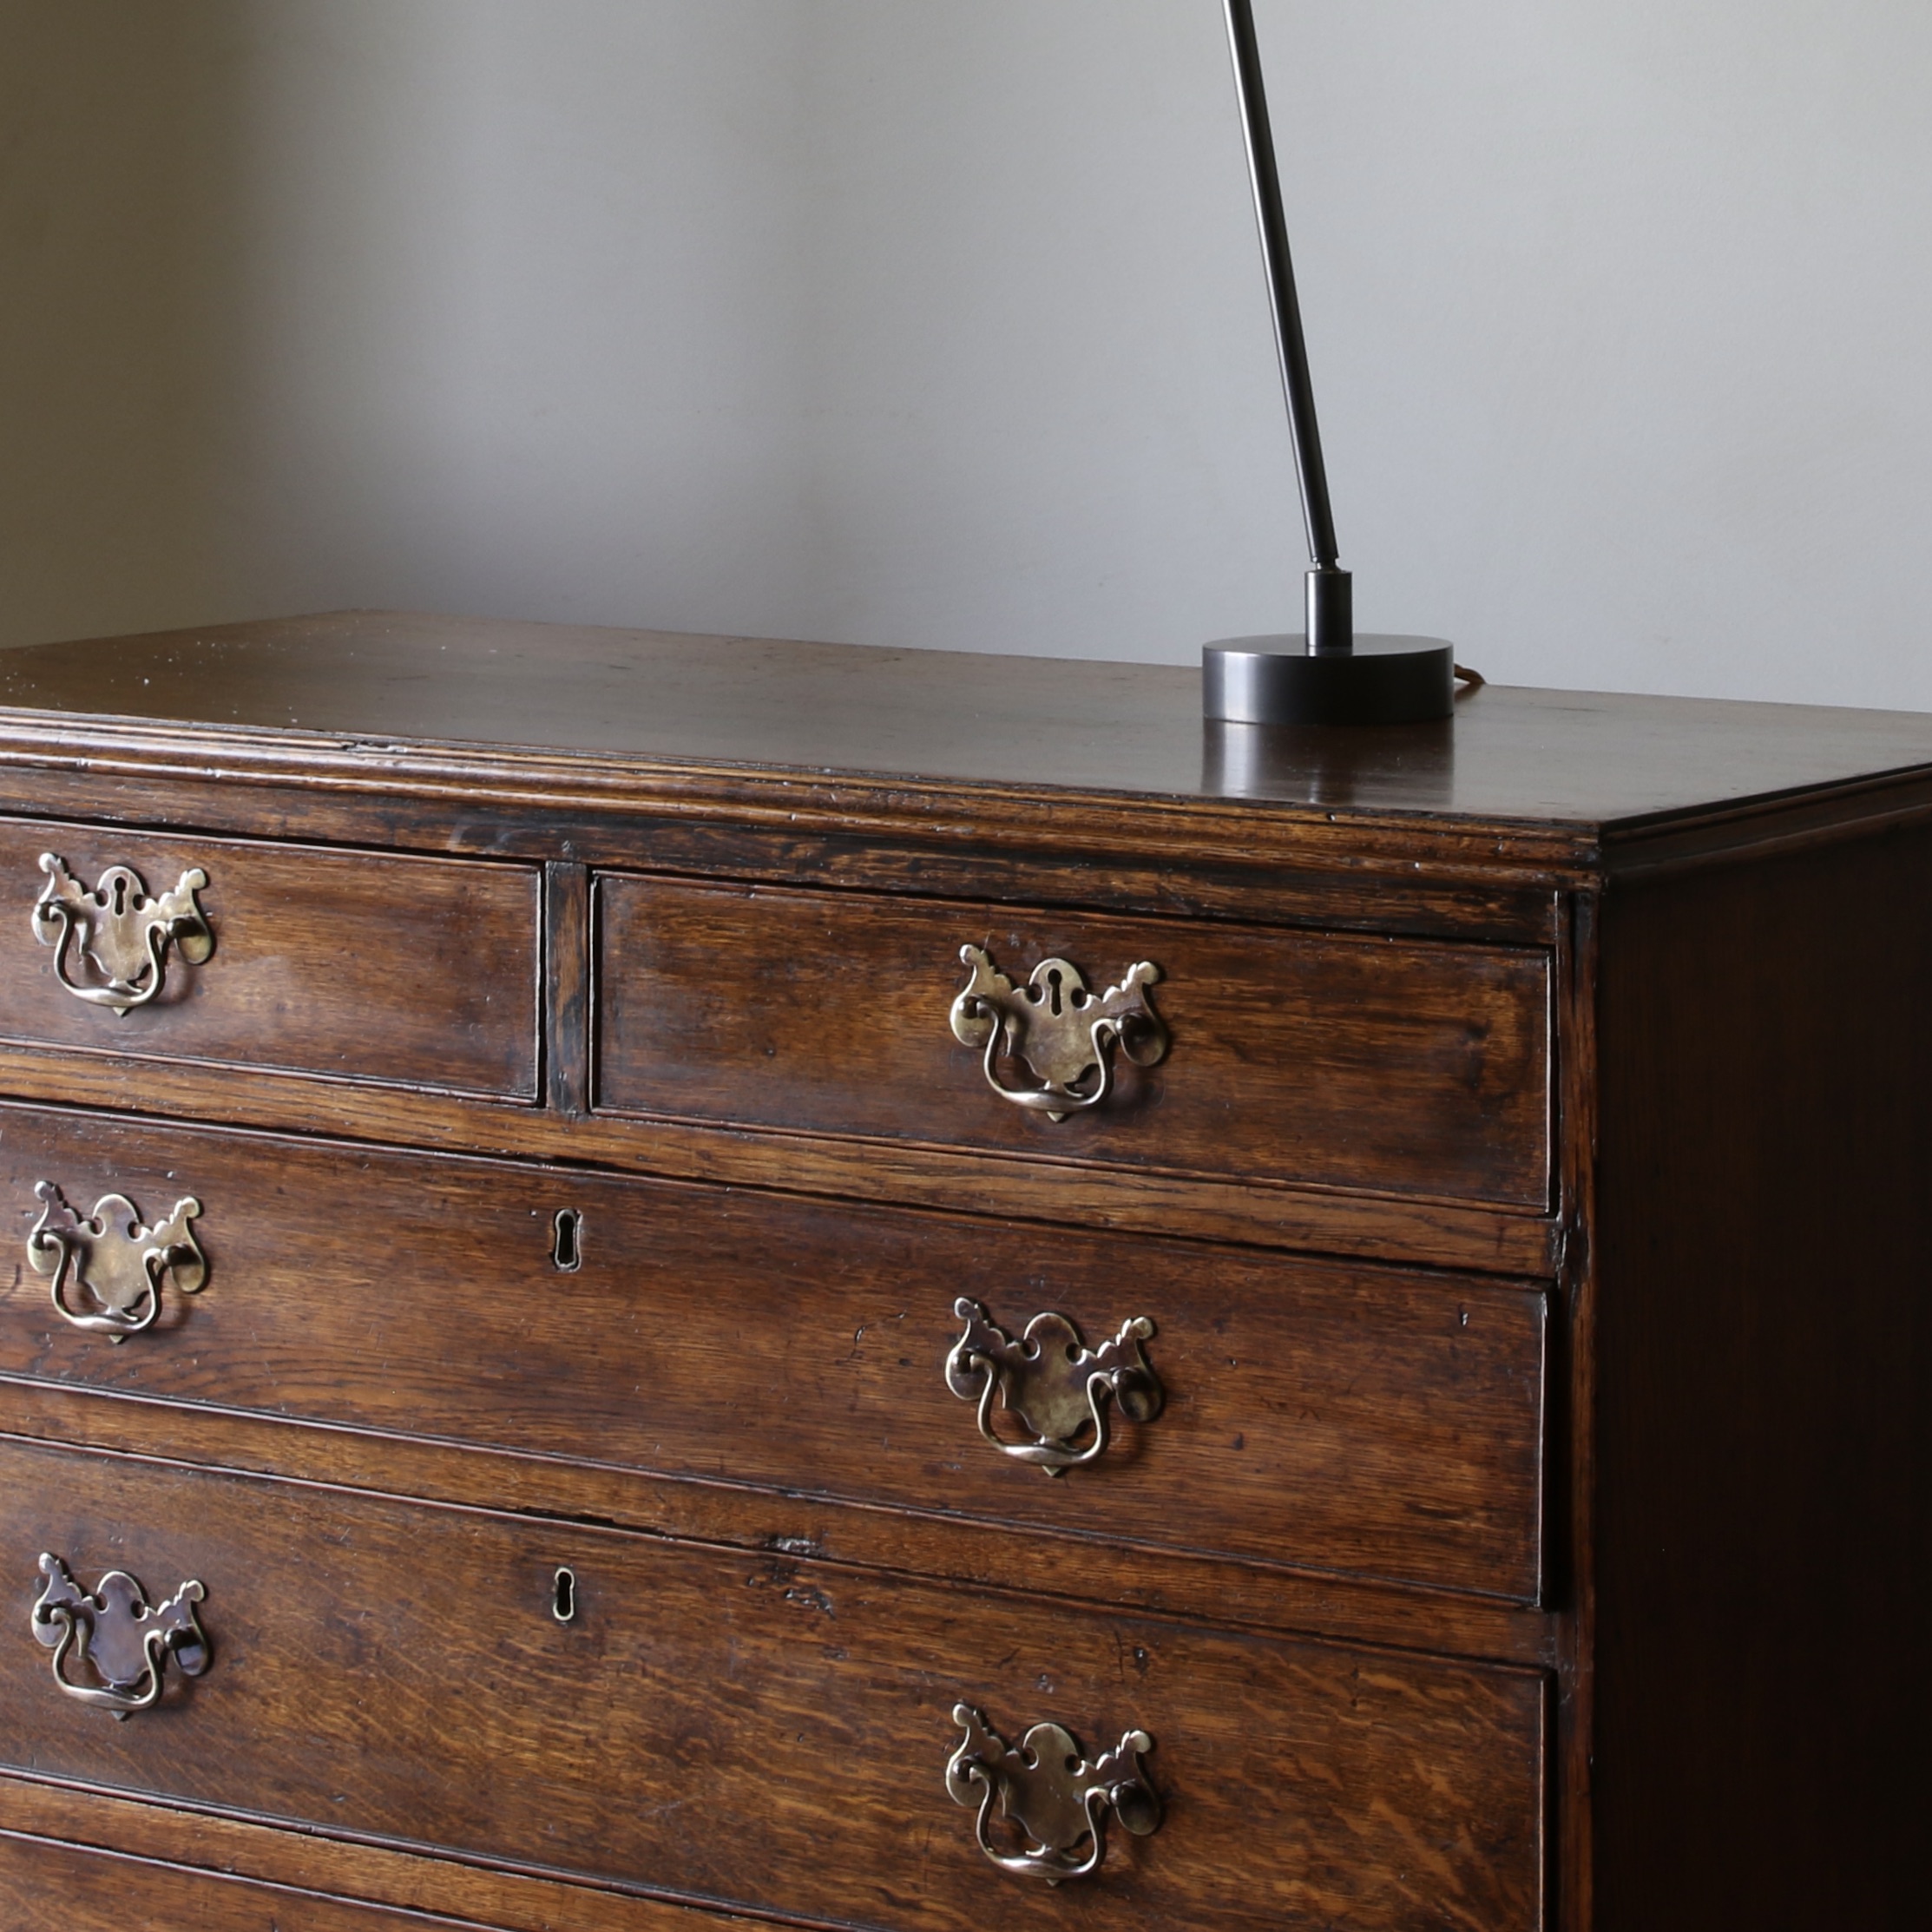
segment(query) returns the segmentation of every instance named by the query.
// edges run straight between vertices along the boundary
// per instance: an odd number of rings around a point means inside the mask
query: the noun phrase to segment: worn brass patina
[[[199,1676],[208,1667],[210,1648],[194,1607],[207,1594],[200,1581],[188,1580],[165,1603],[150,1607],[141,1583],[123,1571],[108,1572],[94,1595],[81,1591],[62,1558],[43,1553],[38,1565],[45,1583],[30,1614],[34,1636],[51,1651],[53,1676],[64,1694],[122,1718],[152,1706],[161,1698],[166,1665],[171,1654],[187,1676]],[[89,1672],[95,1683],[76,1682],[62,1667],[71,1653],[77,1667]]]
[[[985,1077],[994,1091],[1008,1101],[1056,1121],[1105,1101],[1113,1088],[1114,1045],[1135,1065],[1150,1068],[1165,1058],[1169,1035],[1145,991],[1162,977],[1158,966],[1144,961],[1130,967],[1121,983],[1096,996],[1078,969],[1064,959],[1047,959],[1035,967],[1028,982],[1018,986],[997,968],[988,950],[968,943],[959,955],[972,977],[953,1003],[950,1020],[954,1035],[964,1046],[983,1049]],[[1012,1086],[1001,1077],[1002,1060],[1022,1060],[1040,1085],[1031,1088]]]
[[[1018,1748],[1009,1746],[978,1711],[963,1704],[955,1706],[952,1718],[966,1732],[946,1767],[946,1789],[958,1804],[976,1810],[976,1836],[984,1855],[1004,1871],[1054,1883],[1090,1876],[1099,1870],[1106,1856],[1105,1824],[1111,1812],[1130,1833],[1146,1837],[1158,1830],[1163,1815],[1159,1797],[1143,1774],[1140,1756],[1153,1749],[1153,1739],[1139,1729],[1125,1733],[1118,1747],[1088,1764],[1078,1742],[1058,1724],[1042,1724],[1029,1729]],[[1022,1850],[1003,1852],[994,1844],[989,1818],[996,1799],[1022,1841]]]
[[[150,1228],[142,1225],[138,1209],[124,1196],[111,1193],[100,1199],[90,1216],[78,1215],[67,1203],[58,1186],[43,1181],[35,1189],[43,1210],[26,1241],[29,1262],[36,1273],[51,1277],[52,1304],[66,1321],[85,1331],[106,1333],[116,1343],[152,1325],[160,1311],[163,1283],[187,1295],[200,1291],[207,1281],[207,1266],[190,1225],[202,1212],[198,1199],[183,1197],[168,1218]]]
[[[32,923],[36,939],[56,949],[55,971],[62,986],[80,999],[122,1015],[153,1001],[163,988],[168,947],[188,966],[204,963],[214,950],[214,935],[195,897],[209,882],[200,868],[185,870],[174,890],[151,897],[138,873],[125,866],[111,867],[91,890],[83,886],[57,854],[44,853],[39,863],[48,879],[33,908]],[[70,956],[77,951],[82,969],[92,968],[92,980],[77,979],[69,969]]]
[[[1142,1317],[1127,1321],[1114,1338],[1088,1351],[1073,1322],[1055,1312],[1038,1314],[1017,1341],[994,1323],[983,1305],[962,1298],[954,1311],[967,1328],[948,1357],[945,1371],[948,1387],[963,1400],[976,1401],[978,1425],[984,1438],[1004,1455],[1056,1475],[1097,1460],[1107,1448],[1110,1403],[1136,1424],[1152,1421],[1160,1412],[1165,1393],[1140,1345],[1156,1333],[1153,1321]],[[1015,1416],[1032,1439],[1017,1442],[1004,1440],[993,1425],[995,1394],[1003,1410]]]

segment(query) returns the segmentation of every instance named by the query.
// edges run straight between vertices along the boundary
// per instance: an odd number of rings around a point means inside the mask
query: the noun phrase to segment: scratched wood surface
[[[1932,720],[1883,714],[1488,689],[1441,732],[1307,736],[1204,730],[1189,668],[1062,665],[357,614],[0,654],[0,804],[18,901],[0,925],[0,1151],[15,1181],[204,1194],[211,1285],[157,1334],[116,1350],[56,1325],[18,1241],[0,1268],[0,1526],[23,1618],[37,1549],[208,1583],[214,1672],[125,1727],[61,1701],[23,1628],[0,1654],[0,1830],[129,1852],[128,1911],[220,1926],[202,1870],[522,1932],[634,1932],[687,1922],[677,1896],[858,1928],[1187,1926],[1917,1929],[1924,1883],[1899,1727],[1923,1695],[1914,1620],[1926,1460],[1919,1181],[1932,1156],[1924,1007]],[[1011,1730],[1052,1715],[1091,1743],[1144,1723],[1169,1821],[1083,1893],[1009,1890],[938,1787],[955,1693]],[[945,1027],[964,939],[1112,976],[1154,958],[1173,1052],[1096,1118],[1049,1128],[999,1102]],[[1060,1484],[999,1462],[938,1377],[959,1280],[1009,1326],[1055,1305],[1094,1339],[1146,1312],[1168,1411]],[[117,1022],[56,993],[26,919],[46,849],[89,869],[208,866],[219,951],[170,1007]],[[36,1851],[30,1926],[107,1909],[101,1868]],[[556,1206],[586,1213],[583,1270],[556,1274],[544,1239]],[[583,1580],[581,1622],[549,1619],[556,1563]]]
[[[1320,732],[1203,731],[1198,665],[1126,664],[679,634],[406,612],[347,611],[0,652],[0,704],[34,717],[92,714],[236,726],[325,748],[330,737],[539,747],[660,762],[920,777],[1043,796],[1069,789],[1206,804],[1229,798],[1311,817],[1401,814],[1499,825],[1632,825],[1883,772],[1932,766],[1932,718],[1896,713],[1491,687],[1461,705],[1453,726]]]
[[[160,838],[113,827],[0,819],[0,873],[9,909],[0,923],[0,1036],[85,1052],[275,1068],[362,1081],[524,1098],[535,1096],[539,930],[537,871],[529,866],[458,863],[199,838]],[[196,966],[168,956],[162,992],[149,1004],[122,1015],[84,1002],[57,982],[55,950],[38,942],[28,917],[46,877],[38,865],[43,852],[57,853],[89,890],[114,865],[133,867],[151,894],[174,888],[183,872],[198,866],[209,879],[198,898],[215,937],[213,956]]]
[[[240,1881],[232,1877],[0,1832],[0,1907],[10,1927],[52,1932],[427,1932],[477,1923],[473,1920],[404,1913],[328,1899],[302,1889]],[[706,1922],[692,1920],[691,1932]]]
[[[0,1370],[128,1393],[470,1442],[694,1478],[720,1479],[975,1519],[1530,1599],[1539,1581],[1544,1296],[1525,1285],[680,1186],[517,1166],[443,1160],[0,1107],[0,1196],[16,1264],[37,1212],[36,1184],[53,1180],[79,1213],[117,1191],[155,1221],[193,1194],[211,1281],[193,1298],[165,1290],[155,1328],[118,1345],[61,1320],[38,1274],[0,1269]],[[961,1297],[978,1301],[1016,1337],[1037,1314],[1065,1314],[1093,1348],[1140,1316],[1156,1324],[1146,1350],[1167,1396],[1163,1413],[1142,1427],[1116,1420],[1104,1459],[1055,1480],[1000,1456],[943,1378]],[[579,1215],[573,1272],[555,1265],[557,1213]],[[1024,1437],[1013,1418],[995,1415],[1006,1439]]]
[[[1028,1159],[1319,1184],[1541,1208],[1549,1200],[1549,963],[1545,953],[1153,922],[611,877],[599,882],[596,1104],[618,1111],[1008,1152]],[[976,1051],[955,1039],[947,1016],[968,976],[959,954],[969,943],[1022,984],[1041,962],[1058,957],[1078,968],[1096,996],[1144,960],[1161,971],[1148,996],[1173,1035],[1166,1060],[1143,1069],[1116,1055],[1116,1092],[1102,1105],[1057,1124],[993,1094]],[[1003,1067],[1009,1085],[1034,1084],[1025,1066]]]
[[[207,1672],[126,1724],[63,1698],[25,1634],[0,1652],[0,1752],[22,1770],[614,1881],[680,1897],[906,1932],[1096,1927],[1437,1926],[1509,1932],[1541,1922],[1544,1695],[1542,1676],[1229,1633],[1090,1608],[954,1590],[826,1565],[659,1544],[620,1534],[15,1444],[0,1449],[0,1480],[16,1499],[0,1531],[0,1571],[30,1578],[42,1548],[62,1554],[83,1580],[125,1567],[157,1594],[197,1578],[214,1659]],[[963,1701],[1009,1736],[1052,1718],[1095,1753],[1137,1726],[1156,1739],[1147,1764],[1167,1810],[1153,1837],[1112,1834],[1104,1876],[1061,1890],[996,1872],[943,1783]],[[554,1616],[556,1567],[575,1573],[575,1621]]]
[[[108,1913],[102,1932],[384,1932],[451,1923],[491,1932],[743,1932],[768,1922],[722,1915],[554,1876],[514,1873],[404,1850],[286,1830],[218,1813],[37,1780],[0,1769],[0,1901],[10,1878],[35,1911],[20,1913],[22,1928],[69,1929],[58,1910],[71,1896],[77,1913]],[[96,1932],[95,1920],[82,1917],[82,1932]],[[380,1900],[394,1910],[351,1902]]]

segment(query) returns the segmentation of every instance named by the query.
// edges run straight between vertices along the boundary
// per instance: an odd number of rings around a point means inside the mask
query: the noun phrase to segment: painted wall
[[[0,643],[360,603],[950,647],[1190,660],[1202,639],[1293,621],[1299,531],[1216,0],[0,0]],[[1440,632],[1500,680],[1932,707],[1932,11],[1920,0],[1259,1],[1341,530],[1366,627]]]

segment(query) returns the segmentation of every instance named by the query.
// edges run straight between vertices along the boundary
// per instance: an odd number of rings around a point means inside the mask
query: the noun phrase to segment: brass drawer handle
[[[1140,1345],[1155,1335],[1154,1323],[1144,1317],[1128,1320],[1115,1337],[1089,1352],[1074,1325],[1062,1315],[1048,1311],[1035,1317],[1016,1341],[993,1322],[983,1305],[962,1298],[954,1311],[967,1327],[946,1360],[947,1387],[962,1400],[976,1401],[978,1426],[984,1439],[1009,1458],[1044,1469],[1050,1476],[1095,1462],[1107,1449],[1109,1402],[1136,1424],[1153,1421],[1163,1407],[1164,1390]],[[992,1424],[995,1395],[1031,1434],[1031,1441],[1015,1443],[1002,1439]]]
[[[206,1284],[208,1268],[189,1224],[202,1212],[194,1197],[182,1198],[168,1218],[152,1227],[143,1226],[137,1207],[122,1194],[108,1194],[97,1203],[90,1217],[79,1215],[68,1205],[58,1186],[43,1180],[35,1189],[43,1211],[26,1240],[30,1265],[41,1276],[50,1276],[52,1304],[65,1320],[81,1330],[108,1334],[116,1344],[150,1327],[159,1314],[164,1281],[183,1294],[197,1293]]]
[[[200,965],[212,955],[214,937],[195,896],[208,884],[207,874],[198,867],[184,871],[175,889],[151,897],[138,873],[125,866],[112,866],[89,891],[56,854],[44,853],[39,864],[49,877],[32,910],[33,930],[39,943],[56,948],[55,972],[62,985],[77,998],[122,1015],[154,999],[164,986],[167,951],[171,943],[184,964]],[[82,963],[93,969],[94,981],[84,984],[69,973],[69,958],[76,945]]]
[[[1145,961],[1130,967],[1122,982],[1095,996],[1077,968],[1060,958],[1042,961],[1024,985],[1015,986],[982,948],[969,944],[961,948],[961,961],[971,969],[971,979],[952,1004],[950,1022],[954,1036],[969,1048],[984,1048],[984,1075],[996,1094],[1016,1105],[1061,1122],[1071,1113],[1101,1105],[1112,1091],[1114,1045],[1136,1066],[1151,1068],[1166,1056],[1170,1036],[1145,991],[1161,979],[1159,967]],[[1041,1084],[1031,1088],[1008,1085],[1001,1077],[1002,1061],[1020,1058]]]
[[[42,1645],[53,1650],[52,1672],[64,1694],[123,1718],[157,1704],[162,1692],[166,1665],[171,1654],[187,1676],[200,1676],[208,1666],[211,1648],[194,1608],[207,1594],[200,1581],[188,1580],[165,1603],[150,1607],[141,1583],[125,1572],[113,1571],[102,1578],[96,1595],[82,1592],[62,1558],[43,1554],[38,1565],[46,1582],[32,1610],[32,1633]],[[62,1667],[69,1654],[98,1681],[92,1684],[74,1681]]]
[[[1088,1764],[1074,1737],[1057,1724],[1042,1724],[1028,1730],[1017,1750],[1006,1745],[981,1713],[963,1703],[954,1707],[953,1718],[966,1732],[946,1767],[946,1789],[957,1804],[976,1810],[976,1837],[983,1854],[1003,1871],[1053,1883],[1089,1876],[1100,1869],[1106,1855],[1105,1830],[1109,1812],[1132,1834],[1146,1837],[1159,1829],[1162,1816],[1160,1800],[1143,1775],[1140,1757],[1154,1747],[1145,1731],[1128,1731],[1117,1748]],[[989,1823],[996,1798],[1024,1841],[1022,1850],[1002,1853],[993,1843]]]

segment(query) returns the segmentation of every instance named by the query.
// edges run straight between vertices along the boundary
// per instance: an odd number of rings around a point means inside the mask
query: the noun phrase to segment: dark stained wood
[[[1541,1922],[1541,1678],[963,1594],[797,1562],[646,1544],[619,1535],[14,1445],[0,1455],[0,1478],[20,1500],[0,1532],[0,1565],[30,1575],[34,1552],[53,1546],[86,1573],[107,1558],[146,1577],[195,1575],[207,1584],[212,1668],[151,1716],[121,1725],[59,1697],[36,1645],[0,1649],[0,1751],[23,1770],[327,1826],[333,1834],[446,1846],[663,1893],[884,1929],[1099,1926],[1127,1917],[1145,1927],[1442,1923],[1501,1932]],[[1058,1892],[994,1873],[941,1781],[960,1699],[1009,1728],[1055,1718],[1094,1748],[1134,1724],[1150,1731],[1166,1824],[1145,1842],[1117,1834],[1102,1880]],[[564,1626],[549,1612],[556,1564],[577,1573],[579,1620]]]
[[[1461,706],[1453,729],[1311,733],[1298,741],[1202,728],[1197,667],[1019,658],[600,629],[392,612],[353,612],[0,652],[0,707],[407,742],[470,743],[619,756],[680,766],[713,764],[887,774],[1026,790],[1050,788],[1189,798],[1246,798],[1341,812],[1401,813],[1607,828],[1932,765],[1932,717],[1490,687]]]
[[[1922,830],[1709,876],[1612,892],[1604,911],[1596,1413],[1595,1891],[1600,1929],[1908,1928],[1924,1923],[1924,1778],[1913,1766],[1929,1683],[1922,1623],[1932,1431],[1927,1399],[1927,1175],[1932,1174],[1931,835]]]
[[[169,1865],[0,1833],[0,1907],[10,1926],[57,1928],[59,1932],[424,1932],[476,1922],[349,1904],[280,1887],[271,1887]]]
[[[42,1441],[459,1504],[588,1521],[664,1536],[1029,1593],[1042,1598],[1080,1598],[1226,1627],[1322,1637],[1553,1670],[1559,1658],[1557,1616],[1506,1599],[1414,1588],[1357,1575],[1294,1569],[959,1516],[946,1517],[714,1481],[644,1481],[621,1469],[342,1427],[294,1426],[275,1419],[0,1372],[0,1408],[10,1433]]]
[[[1549,963],[1538,954],[1098,917],[608,877],[598,881],[596,1105],[605,1110],[1012,1153],[1041,1162],[1078,1162],[1247,1180],[1348,1186],[1547,1210],[1549,1194]],[[959,950],[982,945],[1015,982],[1047,957],[1070,960],[1097,995],[1143,960],[1161,970],[1150,996],[1173,1037],[1166,1058],[1149,1070],[1117,1057],[1115,1093],[1104,1106],[1056,1123],[993,1094],[976,1051],[956,1042],[948,1015],[968,976]]]
[[[226,1063],[521,1099],[535,1098],[539,893],[535,869],[218,840],[157,838],[115,828],[0,819],[0,879],[9,882],[9,916],[0,921],[0,1035],[88,1054]],[[152,893],[172,889],[184,871],[198,865],[209,879],[198,898],[216,937],[214,956],[191,968],[170,956],[163,992],[150,1004],[120,1015],[76,999],[55,977],[55,950],[39,943],[28,918],[44,879],[38,858],[51,851],[89,888],[112,865],[133,866]]]
[[[210,1583],[218,1667],[154,1715],[47,1730],[44,1653],[0,1644],[0,1826],[514,1932],[693,1922],[639,1886],[840,1924],[1914,1927],[1923,1916],[1909,1718],[1923,1558],[1922,1176],[1932,1155],[1932,719],[1493,689],[1442,732],[1291,735],[1201,727],[1192,671],[923,655],[365,614],[0,654],[0,808],[56,834],[28,852],[11,938],[0,923],[0,1096],[52,1108],[33,1131],[150,1184],[206,1154],[256,1206],[205,1219],[214,1278],[187,1321],[120,1350],[54,1329],[43,1285],[0,1258],[1,1536],[66,1525],[144,1568],[254,1558],[226,1599]],[[244,1044],[43,1027],[27,929],[38,850],[111,839],[95,864],[227,842],[329,883],[302,916],[339,939],[299,1014],[254,1001]],[[982,1639],[972,1692],[1015,1727],[1147,1724],[1175,1805],[1098,1888],[1009,1895],[937,1790],[948,1738],[907,1734]],[[989,1096],[950,1041],[961,939],[1079,958],[1103,982],[1133,956],[1166,968],[1167,1062],[1117,1113],[1049,1130]],[[1171,1406],[1098,1469],[1054,1482],[1006,1468],[938,1385],[963,1279],[1009,1325],[1058,1304],[1097,1338],[1151,1312]],[[522,989],[516,1040],[437,1003],[465,969]],[[545,1563],[580,1561],[601,1618],[558,1649]],[[1308,1022],[1242,1056],[1253,1004],[1295,991]],[[546,1272],[549,1216],[581,1206],[586,1265]],[[586,998],[593,879],[605,875],[601,1029]],[[815,1784],[825,1722],[858,1761],[853,1792]],[[396,923],[391,880],[434,876],[430,916]],[[0,1109],[0,1157],[23,1152],[18,1108]]]
[[[0,1107],[0,1199],[15,1258],[38,1212],[35,1184],[53,1179],[81,1212],[111,1191],[157,1215],[192,1192],[211,1285],[194,1298],[167,1295],[155,1328],[123,1344],[75,1330],[52,1310],[41,1277],[0,1273],[0,1370],[122,1391],[1002,1523],[1534,1600],[1540,1579],[1543,1295],[1534,1289],[1156,1243],[546,1171],[170,1129]],[[998,1456],[942,1377],[962,1296],[981,1302],[1016,1336],[1036,1313],[1064,1313],[1094,1346],[1138,1315],[1157,1324],[1147,1354],[1167,1394],[1164,1413],[1145,1427],[1120,1423],[1103,1461],[1056,1479]],[[551,1256],[555,1213],[582,1215],[580,1268],[560,1274]]]
[[[56,1886],[58,1870],[40,1853],[86,1856],[80,1847],[102,1847],[147,1863],[238,1876],[275,1889],[278,1904],[292,1894],[304,1901],[323,1892],[345,1900],[380,1897],[398,1909],[404,1926],[440,1925],[451,1914],[461,1925],[515,1932],[741,1932],[759,1922],[706,1913],[570,1882],[498,1871],[417,1853],[341,1842],[313,1833],[294,1833],[207,1812],[89,1791],[0,1771],[0,1831],[40,1843],[18,1856],[38,1859],[35,1878],[44,1889]],[[115,1920],[105,1932],[200,1932],[212,1922],[196,1913],[175,1922]],[[42,1923],[68,1932],[65,1921],[50,1916],[27,1922],[37,1932]],[[300,1932],[306,1922],[289,1919],[286,1932]],[[352,1916],[345,1932],[368,1932]],[[215,1921],[212,1932],[233,1932]]]
[[[492,794],[483,774],[461,794],[418,791],[408,775],[356,771],[325,780],[321,770],[245,774],[227,768],[226,750],[203,749],[217,775],[161,750],[138,769],[113,770],[103,759],[77,754],[70,770],[9,760],[5,720],[0,713],[0,812],[444,854],[548,860],[560,850],[590,867],[1026,904],[1043,901],[1094,910],[1548,946],[1558,936],[1560,871],[1548,866],[1510,881],[1418,871],[1412,849],[1347,848],[1310,827],[1302,851],[1282,852],[1237,829],[1195,838],[1190,851],[1156,840],[1139,850],[1115,839],[1096,851],[1070,814],[1054,814],[1055,839],[1017,836],[1024,823],[988,824],[977,799],[957,794],[943,826],[832,824],[809,803],[783,826],[745,821],[727,798],[702,810],[681,798],[660,812],[641,798],[570,802],[532,800],[521,787]]]
[[[590,931],[588,875],[586,868],[568,862],[551,862],[545,865],[543,895],[544,947],[542,982],[545,1000],[543,1049],[548,1106],[572,1119],[588,1111]]]
[[[606,1117],[576,1120],[550,1110],[487,1104],[401,1089],[291,1081],[279,1076],[16,1048],[0,1040],[0,1088],[23,1099],[130,1111],[130,1095],[148,1112],[221,1123],[490,1155],[508,1154],[753,1187],[956,1209],[962,1202],[1004,1219],[1144,1232],[1521,1276],[1553,1274],[1559,1226],[1552,1218],[1454,1204],[1260,1185],[1232,1184],[1059,1164],[1020,1165],[1003,1156],[888,1144],[772,1137],[681,1123]]]
[[[1560,1107],[1564,1226],[1559,1242],[1558,1278],[1551,1304],[1548,1381],[1552,1397],[1546,1423],[1546,1589],[1556,1612],[1553,1634],[1561,1661],[1554,1728],[1556,1765],[1550,1817],[1557,1889],[1554,1909],[1560,1927],[1593,1926],[1594,1844],[1592,1774],[1594,1722],[1596,1275],[1593,1264],[1600,1061],[1598,1002],[1600,976],[1600,895],[1578,892],[1567,902],[1568,927],[1558,953],[1562,1077]]]

